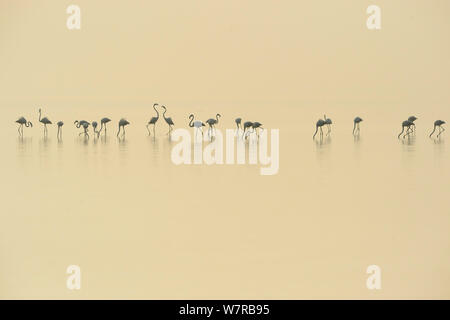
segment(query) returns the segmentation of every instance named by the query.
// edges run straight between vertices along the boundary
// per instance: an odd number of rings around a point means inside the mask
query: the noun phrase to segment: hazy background
[[[2,151],[2,210],[0,214],[0,298],[188,298],[287,298],[450,298],[449,211],[450,173],[445,131],[440,140],[428,139],[434,119],[450,120],[450,26],[448,1],[227,1],[222,3],[207,1],[0,1],[0,91]],[[191,112],[204,121],[219,112],[223,115],[219,128],[233,128],[235,117],[262,122],[266,128],[280,128],[280,172],[274,176],[259,176],[259,166],[174,166],[169,158],[173,143],[168,140],[164,123],[158,122],[156,139],[148,138],[145,124],[153,114],[152,103],[165,104],[177,127],[186,127]],[[98,120],[105,115],[113,119],[107,139],[82,139],[72,124],[75,119]],[[49,137],[44,140],[37,113],[39,106],[54,123],[64,119],[63,140],[57,142],[55,125],[49,128]],[[314,123],[326,113],[335,123],[331,137],[313,142]],[[67,265],[79,264],[82,271],[82,290],[70,292],[65,286]],[[367,265],[378,264],[382,270],[382,291],[370,291],[365,287]],[[366,29],[366,8],[373,3],[382,7],[382,30],[375,31]],[[81,7],[81,30],[66,29],[66,7],[74,2]],[[400,122],[412,114],[417,115],[417,135],[399,141]],[[131,123],[124,141],[116,140],[117,120],[125,116]],[[35,125],[24,130],[24,139],[18,139],[15,121],[22,114]],[[351,135],[352,119],[357,115],[363,118],[359,141]]]

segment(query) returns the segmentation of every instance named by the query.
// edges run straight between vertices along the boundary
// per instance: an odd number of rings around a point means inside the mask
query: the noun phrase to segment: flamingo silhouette
[[[159,113],[156,107],[158,104],[159,103],[154,103],[153,108],[157,114],[157,116],[156,117],[152,117],[148,123],[146,127],[148,131],[148,134],[151,135],[150,131],[148,127],[150,126],[148,125],[153,125],[153,132],[155,136],[155,127],[156,123],[159,119]]]
[[[203,137],[203,134],[202,127],[206,125],[201,121],[199,120],[195,120],[194,122],[194,115],[190,113],[189,120],[190,118],[189,127],[195,127],[195,138],[197,135],[197,131],[201,130],[200,131]]]
[[[161,106],[164,110],[163,117],[166,122],[169,126],[169,130],[167,134],[170,134],[172,130],[172,126],[174,126],[174,122],[173,122],[171,117],[166,117],[165,114],[167,110],[165,106]]]
[[[210,137],[214,128],[214,132],[215,130],[215,125],[219,123],[219,119],[221,116],[220,114],[216,114],[216,118],[215,119],[211,118],[206,121],[206,122],[209,126],[208,130],[208,134]]]
[[[99,136],[99,132],[97,131],[96,130],[96,129],[98,125],[99,124],[95,121],[93,121],[92,124],[93,129],[94,133],[94,137],[95,139],[95,134],[97,134],[97,138]]]
[[[118,124],[119,129],[117,133],[117,137],[118,137],[121,130],[122,129],[123,133],[122,131],[122,136],[125,136],[125,126],[130,124],[126,119],[122,118],[122,120],[121,118]]]
[[[253,122],[249,121],[245,121],[247,122],[244,122],[243,129],[243,138],[246,137],[245,134],[247,129],[248,129],[253,126]]]
[[[315,132],[313,136],[313,140],[314,139],[317,133],[319,128],[320,128],[320,134],[321,138],[323,136],[323,132],[322,127],[326,124],[325,120],[319,119],[316,123],[316,128]]]
[[[23,136],[23,127],[31,127],[33,126],[31,122],[26,120],[24,117],[20,117],[19,119],[15,121],[15,122],[19,124],[18,129],[19,135]]]
[[[79,120],[75,120],[74,123],[77,128],[83,127],[84,131],[78,134],[80,135],[85,133],[85,136],[89,137],[88,130],[88,128],[90,124],[88,121],[83,120],[77,121]]]
[[[236,132],[237,133],[240,131],[238,130],[243,128],[242,127],[241,123],[242,119],[240,118],[236,118],[235,121],[237,127]]]
[[[52,124],[52,122],[46,117],[45,117],[41,119],[41,109],[39,109],[39,123],[40,121],[43,125],[44,123],[44,135],[45,137],[48,133],[47,124]]]
[[[105,136],[106,134],[106,130],[107,132],[106,125],[107,123],[111,121],[109,118],[105,117],[101,119],[101,126],[99,132],[98,130],[98,134],[99,136],[104,126],[105,132]]]
[[[256,132],[258,138],[259,138],[259,134],[257,129],[259,128],[261,129],[265,129],[262,126],[262,124],[258,122],[253,122],[252,126],[253,132]]]
[[[354,120],[353,135],[355,135],[355,130],[359,135],[360,129],[360,122],[364,121],[363,120],[362,118],[358,117],[357,116]]]
[[[412,123],[411,130],[414,131],[415,131],[415,123],[414,123],[418,118],[414,116],[410,116],[407,120],[411,122]]]
[[[58,128],[57,133],[57,137],[58,139],[62,137],[62,127],[64,124],[64,122],[62,121],[58,121],[57,124]]]
[[[331,128],[332,120],[326,117],[326,115],[324,115],[324,119],[325,123],[326,124],[328,129],[327,134],[328,136],[331,132]]]
[[[400,138],[400,137],[404,131],[404,130],[406,126],[407,130],[404,135],[403,137],[404,139],[407,134],[409,137],[411,126],[413,126],[413,122],[409,121],[410,120],[406,120],[402,122],[402,131],[399,133],[398,138]]]
[[[437,127],[438,129],[439,127],[439,133],[437,135],[438,138],[444,130],[445,131],[444,127],[443,129],[442,126],[444,123],[445,125],[445,121],[440,120],[436,120],[434,123],[434,128],[430,135],[429,134],[430,139],[431,137],[434,133]]]

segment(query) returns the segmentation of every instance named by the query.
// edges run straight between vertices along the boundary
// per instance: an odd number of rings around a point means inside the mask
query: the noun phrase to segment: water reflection
[[[110,139],[108,138],[106,134],[100,137],[101,144],[102,142],[102,144],[106,144],[108,143]]]
[[[87,146],[89,141],[89,136],[85,135],[76,139],[77,144]]]
[[[32,138],[24,138],[23,136],[19,136],[17,140],[17,145],[18,153],[19,157],[24,157],[28,150],[30,150],[32,147]]]
[[[414,147],[416,142],[416,137],[417,136],[409,134],[411,135],[408,135],[404,138],[401,139],[402,144],[408,147],[404,150],[410,151],[414,151]]]
[[[442,156],[444,152],[445,147],[445,139],[439,137],[437,138],[433,138],[432,141],[433,141],[435,154],[437,154],[440,156]]]
[[[316,145],[318,149],[321,149],[325,147],[330,144],[331,144],[332,139],[330,135],[325,136],[325,138],[322,134],[319,138],[314,140]]]

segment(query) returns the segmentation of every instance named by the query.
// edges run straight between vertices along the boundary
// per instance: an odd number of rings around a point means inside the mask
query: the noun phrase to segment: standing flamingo
[[[327,123],[324,120],[320,119],[316,122],[316,128],[315,132],[313,136],[313,140],[314,139],[317,133],[319,128],[320,128],[320,134],[321,138],[323,136],[323,132],[322,127]]]
[[[64,122],[62,121],[58,121],[57,123],[58,129],[57,133],[57,137],[59,140],[62,136],[62,127],[64,124]]]
[[[407,134],[409,137],[411,126],[413,126],[413,122],[406,120],[402,122],[402,131],[399,133],[398,138],[400,138],[400,137],[404,131],[404,130],[406,126],[407,130],[404,135],[403,137],[404,139]]]
[[[106,125],[107,123],[111,121],[109,118],[105,117],[101,119],[101,126],[99,132],[98,130],[98,134],[99,136],[101,132],[104,126],[105,129],[105,137],[106,135],[106,130],[107,132]]]
[[[174,122],[173,122],[171,117],[166,117],[165,114],[167,110],[165,106],[161,106],[164,110],[163,117],[166,122],[169,126],[169,130],[167,134],[170,134],[172,130],[172,126],[174,126]]]
[[[325,123],[326,124],[328,129],[327,134],[328,136],[331,132],[331,128],[332,120],[326,117],[326,115],[324,115],[324,119]]]
[[[125,126],[130,124],[126,119],[122,118],[122,120],[121,118],[118,124],[119,129],[117,133],[117,137],[118,137],[122,127],[122,136],[125,136]]]
[[[359,134],[360,130],[360,122],[364,120],[363,119],[359,117],[356,117],[354,120],[353,135],[355,135],[355,129],[358,134]]]
[[[442,132],[446,130],[445,129],[441,127],[444,123],[445,125],[445,121],[440,120],[436,120],[434,123],[434,128],[430,135],[429,134],[430,139],[431,137],[434,133],[437,127],[439,128],[439,133],[437,135],[438,138]]]
[[[19,135],[23,136],[23,126],[27,127],[31,127],[33,126],[31,122],[26,120],[24,117],[20,117],[17,121],[16,119],[16,123],[19,123],[18,129]]]
[[[201,121],[199,120],[195,120],[194,122],[194,116],[192,113],[189,117],[190,121],[189,123],[189,127],[195,127],[195,138],[197,134],[198,129],[201,133],[203,137],[203,134],[202,127],[206,125]]]
[[[206,122],[209,126],[208,130],[208,134],[210,137],[214,128],[214,133],[215,131],[215,125],[219,123],[219,119],[221,116],[218,112],[216,115],[216,119],[211,118],[206,121]]]
[[[52,122],[46,117],[45,117],[41,119],[41,109],[39,109],[39,122],[43,123],[44,125],[44,136],[46,136],[48,132],[47,125],[48,124],[52,124]]]
[[[157,116],[156,117],[152,117],[148,123],[146,127],[148,131],[149,136],[151,135],[150,131],[148,127],[150,126],[148,125],[153,125],[153,132],[155,136],[155,127],[156,123],[159,119],[159,113],[156,107],[158,104],[159,103],[154,103],[153,108],[157,114]]]

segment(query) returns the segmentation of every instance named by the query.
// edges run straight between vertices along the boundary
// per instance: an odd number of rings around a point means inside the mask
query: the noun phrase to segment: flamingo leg
[[[404,131],[404,126],[402,126],[402,131],[399,133],[398,138],[398,140],[403,133]]]

